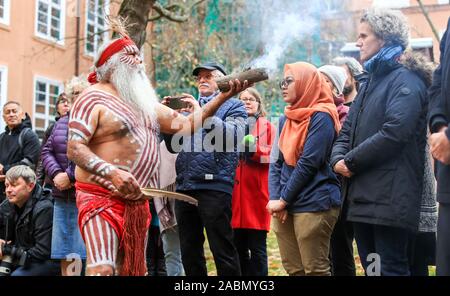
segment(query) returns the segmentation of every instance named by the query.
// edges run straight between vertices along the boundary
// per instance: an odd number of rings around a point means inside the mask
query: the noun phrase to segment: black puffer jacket
[[[429,90],[430,99],[429,118],[430,131],[433,133],[437,132],[440,128],[447,126],[448,128],[446,133],[448,138],[450,139],[450,35],[450,17],[446,31],[441,41],[440,48],[440,64],[434,73],[433,78],[433,83]],[[437,181],[437,201],[441,203],[450,204],[450,166],[436,161],[435,164],[435,170]]]
[[[6,200],[0,204],[0,238],[8,241],[12,240],[12,244],[23,248],[28,252],[28,259],[34,261],[44,261],[50,259],[53,217],[53,204],[51,200],[51,194],[50,190],[44,190],[38,184],[33,191],[32,195],[23,207],[23,212],[19,215],[17,208]],[[9,233],[6,239],[6,233]]]
[[[30,118],[27,113],[26,117],[19,126],[11,130],[7,127],[5,128],[5,132],[0,135],[0,163],[4,166],[3,173],[5,174],[11,167],[19,165],[25,165],[30,166],[34,171],[38,160],[40,152],[40,143],[37,134],[31,130],[32,127]],[[4,182],[0,182],[0,202],[2,202],[5,196],[4,191],[5,189]],[[19,144],[19,135],[24,128],[28,128],[23,134],[21,147]]]
[[[418,225],[424,167],[424,152],[426,141],[426,118],[428,99],[426,91],[431,79],[431,68],[416,56],[406,55],[401,64],[393,66],[379,65],[376,72],[369,75],[367,81],[362,83],[357,97],[352,106],[348,117],[333,148],[331,162],[333,167],[339,160],[344,159],[347,166],[354,174],[352,178],[344,180],[344,197],[348,199],[348,210],[347,217],[349,221],[406,228],[416,232]]]

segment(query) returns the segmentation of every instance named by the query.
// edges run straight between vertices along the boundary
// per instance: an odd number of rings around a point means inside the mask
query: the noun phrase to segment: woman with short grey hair
[[[409,30],[406,18],[398,11],[377,8],[366,11],[360,20],[357,44],[360,49],[360,57],[367,75],[367,80],[363,82],[345,123],[333,148],[331,163],[335,172],[343,176],[343,194],[348,203],[346,215],[347,220],[353,222],[355,236],[362,265],[368,275],[410,275],[408,252],[408,241],[410,234],[418,230],[419,216],[423,184],[426,135],[426,117],[428,101],[427,88],[431,82],[431,67],[417,56],[405,52],[409,41]]]

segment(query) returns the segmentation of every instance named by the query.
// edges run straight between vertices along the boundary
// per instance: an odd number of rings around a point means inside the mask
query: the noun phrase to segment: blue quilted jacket
[[[232,98],[225,102],[218,110],[214,116],[209,119],[204,123],[203,128],[198,130],[194,135],[181,137],[176,135],[164,135],[164,139],[167,145],[168,150],[172,153],[179,153],[176,163],[177,183],[177,191],[202,190],[214,190],[232,194],[235,172],[239,158],[237,144],[243,139],[247,114],[243,104],[239,100]],[[208,102],[218,94],[212,96],[207,98],[200,98],[198,103],[202,106]]]

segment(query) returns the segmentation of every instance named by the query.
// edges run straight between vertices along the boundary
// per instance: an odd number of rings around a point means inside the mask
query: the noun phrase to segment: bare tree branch
[[[179,4],[172,4],[168,6],[164,7],[157,1],[154,2],[152,8],[157,14],[149,16],[148,22],[157,20],[161,18],[165,18],[171,21],[178,22],[184,22],[188,20],[190,15],[191,10],[196,6],[205,1],[206,0],[195,0],[189,7]]]
[[[430,26],[435,37],[438,42],[440,42],[440,37],[436,28],[431,20],[431,19],[422,1],[423,0],[417,0],[418,3],[422,12]]]

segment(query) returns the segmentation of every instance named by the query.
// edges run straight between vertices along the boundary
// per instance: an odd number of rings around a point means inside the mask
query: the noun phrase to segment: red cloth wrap
[[[136,46],[134,42],[128,36],[124,36],[123,38],[117,40],[108,46],[103,52],[95,66],[100,67],[104,64],[115,54],[119,52],[125,48],[127,46]],[[98,83],[96,72],[95,69],[94,71],[90,73],[88,77],[88,81],[92,84]]]
[[[146,248],[145,243],[151,216],[149,209],[148,201],[133,202],[111,196],[111,192],[100,186],[76,181],[75,185],[77,193],[77,205],[79,213],[78,220],[79,227],[84,240],[83,229],[84,225],[92,218],[97,215],[106,221],[115,230],[120,242],[119,248],[123,248],[124,254],[123,264],[121,270],[121,275],[128,276],[143,276],[147,273],[145,252]]]

